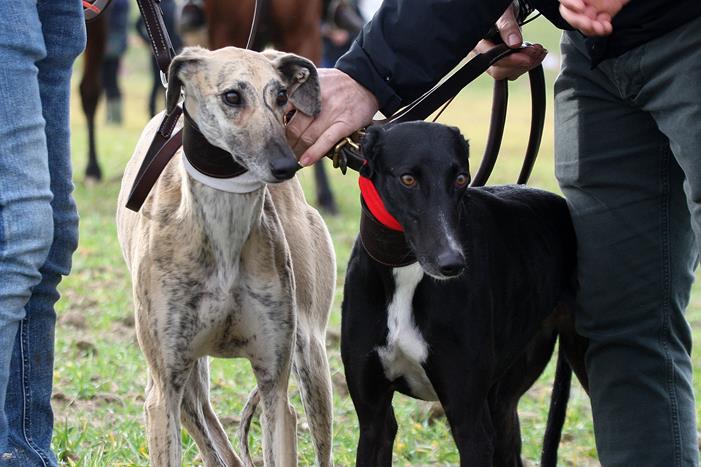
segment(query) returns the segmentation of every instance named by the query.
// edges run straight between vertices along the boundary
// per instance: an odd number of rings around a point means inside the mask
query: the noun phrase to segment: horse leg
[[[102,90],[101,81],[101,66],[104,54],[106,35],[106,21],[104,15],[100,15],[96,20],[87,25],[88,39],[84,57],[84,66],[83,75],[79,87],[83,111],[86,117],[88,134],[88,164],[86,170],[86,180],[100,181],[102,177],[101,171],[97,159],[95,140],[95,127],[94,123],[96,110]]]

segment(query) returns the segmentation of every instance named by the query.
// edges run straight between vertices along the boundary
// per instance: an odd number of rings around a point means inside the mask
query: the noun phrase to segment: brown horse
[[[260,20],[254,43],[254,48],[261,51],[268,44],[279,50],[298,54],[311,60],[317,65],[321,62],[322,54],[321,21],[325,12],[327,0],[260,0]],[[204,8],[208,31],[209,47],[213,49],[229,46],[245,47],[251,26],[254,10],[254,0],[242,1],[220,0],[204,0]],[[337,213],[337,207],[323,165],[317,162],[314,167],[315,180],[317,185],[318,205],[328,213]]]

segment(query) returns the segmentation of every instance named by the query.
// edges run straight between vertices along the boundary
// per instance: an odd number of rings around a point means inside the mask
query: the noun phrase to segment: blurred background
[[[163,90],[138,23],[138,9],[134,0],[114,0],[100,23],[90,24],[88,50],[75,64],[71,116],[75,193],[81,217],[80,242],[72,273],[61,285],[54,396],[55,422],[54,447],[63,464],[86,466],[149,465],[142,415],[146,368],[134,334],[130,280],[118,246],[114,218],[122,171],[149,116],[163,108]],[[310,203],[320,207],[331,232],[337,254],[338,284],[327,339],[334,386],[334,457],[337,465],[353,465],[357,440],[357,421],[345,384],[339,349],[340,306],[346,263],[358,230],[359,194],[355,172],[342,175],[323,160],[333,199],[318,199],[315,180],[320,176],[311,167],[298,172]],[[204,45],[245,42],[250,22],[252,1],[189,0],[177,4],[170,0],[161,1],[176,48],[184,43]],[[399,428],[394,448],[395,465],[446,465],[458,463],[457,452],[440,407],[397,394],[393,400]],[[358,19],[368,18],[380,2],[340,3],[351,11],[346,19],[335,9],[340,2],[328,2],[312,9],[317,32],[307,34],[319,44],[310,46],[316,62],[330,67],[355,34]],[[487,134],[491,105],[492,78],[484,76],[461,92],[438,121],[460,127],[471,143],[471,168],[478,167]],[[524,28],[525,40],[543,44],[550,52],[545,62],[548,102],[545,136],[530,184],[559,193],[553,172],[552,85],[559,68],[559,32],[541,17]],[[212,360],[212,402],[231,439],[235,441],[241,407],[255,383],[247,360]],[[510,107],[501,155],[489,184],[511,183],[516,179],[526,145],[530,122],[530,102],[528,80],[524,78],[510,84]],[[573,390],[560,451],[561,465],[598,465],[587,397],[577,384]],[[532,465],[537,464],[546,419],[553,374],[553,364],[520,403],[524,458]],[[297,410],[300,465],[313,465],[313,447],[293,380],[290,392]],[[184,465],[201,465],[195,444],[183,430]],[[688,316],[698,339],[701,299],[696,287]],[[277,48],[290,49],[273,23],[261,31]],[[253,433],[253,456],[261,458],[259,431],[256,424]],[[228,31],[213,33],[215,19],[230,26]],[[88,128],[91,119],[94,134],[91,145]],[[215,4],[223,8],[208,16]],[[305,9],[316,2],[302,0]],[[88,166],[90,147],[95,157]],[[695,353],[693,362],[701,361]]]

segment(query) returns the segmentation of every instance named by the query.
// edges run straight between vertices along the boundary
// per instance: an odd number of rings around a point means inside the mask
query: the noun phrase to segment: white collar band
[[[181,160],[186,171],[192,178],[209,187],[225,192],[243,194],[255,191],[263,187],[265,183],[256,178],[249,170],[238,176],[231,178],[216,178],[205,175],[193,167],[189,162],[183,153]]]

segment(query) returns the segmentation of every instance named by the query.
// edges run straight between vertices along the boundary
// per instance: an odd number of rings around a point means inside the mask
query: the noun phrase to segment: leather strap
[[[166,115],[159,129],[156,133],[140,167],[131,189],[126,205],[127,209],[138,212],[162,172],[173,156],[182,145],[182,129],[170,136],[183,110],[178,106],[170,115]]]
[[[499,60],[519,50],[520,49],[512,49],[502,44],[496,46],[484,53],[476,55],[446,80],[432,88],[405,108],[395,114],[386,121],[390,124],[426,119],[437,109],[460,92],[463,88],[485,72],[488,68]]]
[[[142,16],[148,37],[149,37],[152,51],[161,72],[165,76],[167,76],[168,68],[175,54],[167,29],[165,25],[160,7],[160,0],[136,0]]]

